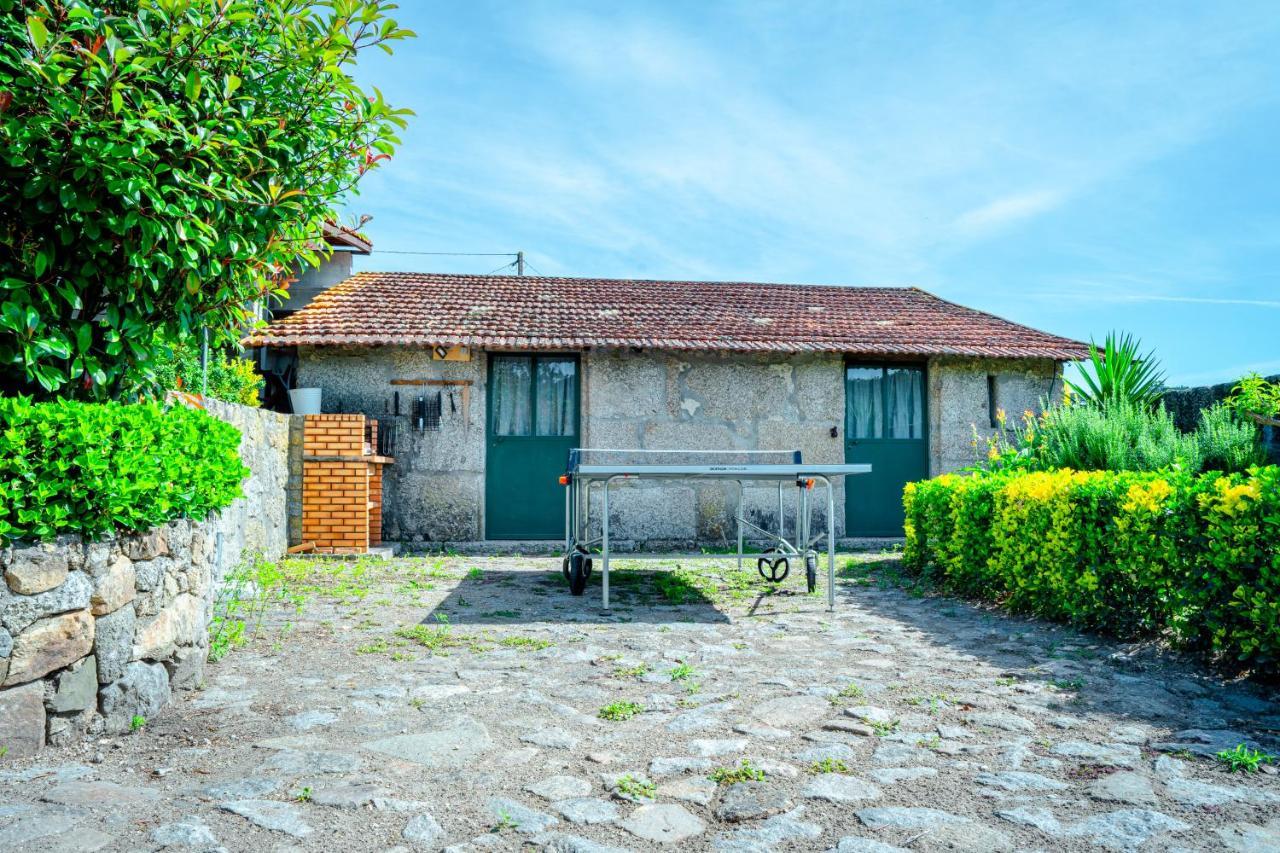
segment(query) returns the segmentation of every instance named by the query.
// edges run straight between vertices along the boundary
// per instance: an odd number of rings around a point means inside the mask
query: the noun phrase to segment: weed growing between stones
[[[816,774],[825,774],[832,773],[847,774],[849,770],[848,766],[843,760],[835,758],[827,757],[810,765],[809,772]]]
[[[643,707],[636,703],[628,701],[617,701],[599,708],[598,716],[602,719],[618,722],[627,721],[643,711]]]
[[[379,638],[371,642],[357,646],[355,650],[357,654],[379,654],[388,651],[389,645],[385,638]]]
[[[239,647],[259,635],[268,609],[272,604],[290,604],[300,614],[305,603],[305,595],[289,589],[287,575],[281,568],[281,564],[265,559],[261,554],[255,554],[235,567],[228,573],[214,602],[213,613],[209,627],[209,660],[215,662],[225,657],[232,648]]]
[[[639,778],[629,774],[625,774],[618,779],[615,785],[616,792],[630,798],[652,800],[656,798],[656,785],[651,781]]]
[[[1229,772],[1255,772],[1259,770],[1261,764],[1270,763],[1274,760],[1273,756],[1261,750],[1252,750],[1242,743],[1233,748],[1216,753],[1216,759],[1227,768]]]
[[[681,681],[690,679],[694,676],[695,672],[693,667],[683,662],[681,662],[668,671],[671,681]]]
[[[553,642],[543,639],[515,635],[504,637],[498,641],[499,645],[507,647],[528,650],[541,650],[552,646]]]
[[[312,788],[308,786],[304,786],[295,796],[296,801],[305,803],[310,801],[312,797]]]
[[[829,698],[830,703],[837,706],[845,704],[850,700],[862,698],[865,694],[864,690],[855,683],[849,683],[833,696]]]
[[[869,725],[877,737],[883,737],[894,733],[899,729],[900,721],[895,719],[891,721],[867,721]]]
[[[764,781],[766,777],[765,771],[752,765],[748,759],[742,759],[738,767],[720,767],[713,770],[707,778],[720,785],[732,785],[740,782],[753,781]]]
[[[651,667],[647,663],[643,663],[630,667],[618,667],[614,669],[613,676],[617,678],[638,678],[647,674],[651,671]]]
[[[134,715],[130,722],[130,731],[137,732],[146,726],[147,722],[145,717],[141,715]]]

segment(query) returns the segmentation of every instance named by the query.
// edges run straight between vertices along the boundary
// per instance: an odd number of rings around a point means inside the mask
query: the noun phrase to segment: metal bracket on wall
[[[393,386],[422,386],[451,388],[456,387],[461,389],[464,432],[470,428],[470,392],[475,380],[469,379],[394,379],[389,382]]]

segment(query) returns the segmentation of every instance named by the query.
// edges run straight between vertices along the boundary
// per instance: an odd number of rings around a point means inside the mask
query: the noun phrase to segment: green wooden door
[[[886,364],[851,362],[846,365],[845,387],[846,397],[845,457],[846,463],[868,463],[872,465],[872,474],[847,477],[846,485],[846,536],[903,536],[902,494],[905,483],[928,477],[927,415],[925,393],[925,367],[921,365]]]
[[[557,480],[564,471],[569,450],[578,446],[579,420],[579,381],[577,356],[567,355],[489,355],[487,391],[485,505],[486,535],[487,539],[558,539],[564,536],[564,489]]]

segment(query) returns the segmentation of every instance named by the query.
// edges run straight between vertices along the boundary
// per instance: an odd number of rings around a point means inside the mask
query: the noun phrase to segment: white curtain
[[[571,359],[539,359],[536,374],[536,435],[555,436],[572,435],[575,431],[576,397],[576,386],[575,382],[576,362]]]
[[[846,427],[846,435],[850,438],[882,438],[882,396],[881,391],[883,372],[882,368],[872,368],[850,367],[847,371],[847,386],[849,422]]]
[[[916,368],[891,368],[887,370],[887,393],[888,437],[902,439],[921,438],[923,427],[923,403],[922,372]]]
[[[494,356],[493,375],[494,388],[492,393],[494,428],[495,434],[505,436],[522,436],[531,434],[531,419],[530,382],[531,358],[522,356]]]

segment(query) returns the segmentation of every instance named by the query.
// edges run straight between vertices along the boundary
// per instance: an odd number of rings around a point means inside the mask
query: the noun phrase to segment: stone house
[[[563,492],[556,480],[572,447],[668,449],[799,449],[808,461],[872,463],[874,471],[838,487],[836,529],[842,538],[901,535],[903,484],[974,463],[973,433],[991,434],[1000,408],[1015,419],[1061,393],[1062,365],[1085,356],[1087,346],[943,300],[918,289],[369,272],[356,275],[330,288],[302,309],[252,334],[245,342],[297,361],[297,386],[322,388],[324,412],[362,413],[388,422],[395,433],[395,463],[384,474],[383,523],[386,539],[410,544],[557,539],[563,535]],[[663,545],[721,542],[734,534],[725,490],[716,483],[678,483],[621,490],[610,519],[618,540]],[[763,488],[748,493],[747,510],[764,527],[775,523],[778,502]]]

